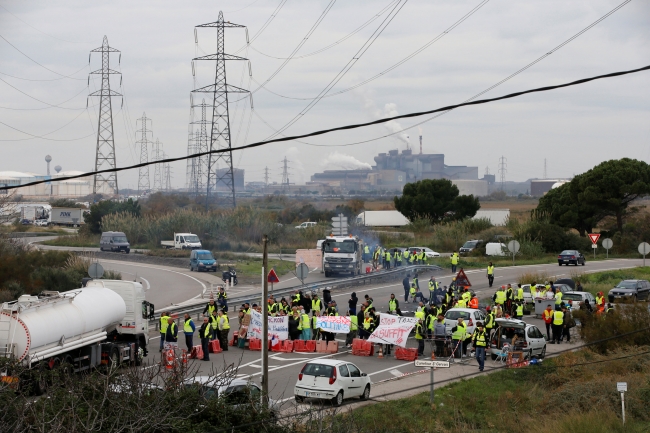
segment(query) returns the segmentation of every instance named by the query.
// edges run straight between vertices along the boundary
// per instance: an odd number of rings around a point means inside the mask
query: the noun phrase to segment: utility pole
[[[507,172],[507,160],[503,155],[499,160],[499,165],[500,183],[500,187],[501,191],[504,191],[505,187],[505,176]]]
[[[120,74],[122,73],[110,69],[110,53],[121,52],[109,46],[108,41],[106,36],[104,36],[102,46],[91,51],[91,54],[98,51],[102,56],[102,68],[90,73],[101,75],[101,89],[89,94],[89,96],[100,96],[96,152],[95,171],[110,169],[116,169],[116,162],[114,138],[111,97],[123,95],[110,89],[110,74]],[[116,196],[119,192],[116,172],[108,172],[110,173],[95,174],[93,182],[93,194],[97,194],[97,191],[105,191],[110,188]],[[121,59],[121,53],[118,61],[118,63]]]
[[[198,93],[207,93],[213,95],[211,126],[209,150],[207,169],[206,202],[206,210],[209,205],[211,188],[216,190],[217,185],[225,186],[229,190],[230,196],[229,205],[235,209],[236,203],[232,158],[228,94],[233,93],[250,93],[247,90],[228,84],[226,77],[226,60],[248,60],[241,57],[224,53],[225,28],[246,28],[244,26],[224,21],[223,14],[220,10],[217,22],[199,25],[194,28],[217,28],[217,53],[194,58],[192,62],[192,69],[194,74],[194,61],[205,60],[216,61],[215,76],[215,83],[192,91]],[[226,169],[220,171],[216,168],[221,160]],[[195,42],[199,42],[195,29]]]
[[[154,179],[153,186],[152,190],[158,192],[163,190],[163,169],[162,164],[156,163],[154,166]],[[154,146],[152,161],[158,161],[162,159],[162,142],[161,144],[157,138],[154,144]]]
[[[268,278],[265,276],[268,271],[268,235],[263,235],[263,262],[262,273],[263,283],[262,304],[263,304],[262,331],[262,403],[264,407],[268,407],[268,397],[269,393],[268,376],[268,308],[266,307],[268,296]]]
[[[149,162],[149,145],[153,143],[148,138],[148,134],[153,132],[147,129],[147,120],[152,126],[152,120],[147,118],[144,112],[141,118],[136,120],[136,126],[138,121],[141,122],[141,129],[136,132],[136,139],[139,132],[140,134],[140,140],[136,141],[136,143],[140,148],[140,163],[145,163]],[[139,195],[150,190],[150,185],[149,166],[147,165],[139,168],[138,187],[138,193]]]

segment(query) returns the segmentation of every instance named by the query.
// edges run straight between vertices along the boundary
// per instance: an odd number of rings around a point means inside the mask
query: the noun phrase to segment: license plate
[[[566,262],[570,262],[569,261],[568,259],[566,259],[562,261]]]
[[[315,397],[319,397],[320,395],[320,393],[312,392],[305,392],[305,396]]]

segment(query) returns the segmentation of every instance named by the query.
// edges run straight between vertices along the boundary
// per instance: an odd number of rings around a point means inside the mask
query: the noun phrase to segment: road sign
[[[457,274],[456,277],[456,287],[471,287],[471,284],[463,269],[461,268]]]
[[[267,282],[272,283],[279,283],[279,279],[274,269],[271,269],[267,276]]]
[[[449,368],[451,364],[447,361],[425,360],[415,360],[415,366],[418,367],[426,367],[435,368],[433,367],[442,368]]]
[[[638,251],[640,254],[646,256],[644,255],[650,254],[650,244],[646,243],[647,242],[642,242],[638,247]]]
[[[344,236],[348,234],[348,218],[341,214],[336,215],[338,216],[332,217],[332,222],[333,234],[339,236]]]
[[[297,266],[296,271],[297,278],[302,282],[306,279],[309,272],[309,268],[308,267],[305,263],[302,263]]]
[[[597,245],[597,243],[600,237],[600,234],[595,234],[595,233],[593,234],[588,234],[589,237],[593,245]]]
[[[513,240],[508,243],[508,250],[513,253],[517,253],[520,249],[520,244],[518,241],[514,240]]]
[[[611,239],[610,238],[606,238],[601,241],[602,246],[607,250],[611,249],[613,245],[613,243]]]
[[[617,388],[618,392],[627,392],[627,382],[617,382]]]
[[[592,244],[592,249],[594,249],[594,250],[598,248],[597,244]]]
[[[102,277],[104,273],[104,270],[102,266],[98,263],[93,263],[89,266],[88,271],[88,275],[92,278],[97,279]]]

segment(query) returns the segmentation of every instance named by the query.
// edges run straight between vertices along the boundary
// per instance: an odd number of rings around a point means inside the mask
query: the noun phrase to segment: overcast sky
[[[0,56],[0,131],[0,169],[45,173],[45,154],[65,170],[91,170],[94,165],[98,101],[91,97],[86,111],[86,95],[100,86],[98,80],[87,85],[88,72],[102,66],[96,54],[88,65],[88,51],[100,46],[104,35],[122,53],[120,66],[116,55],[111,65],[123,73],[122,88],[114,75],[111,88],[125,95],[123,109],[120,98],[115,98],[113,115],[118,166],[139,162],[134,133],[143,112],[153,120],[153,136],[161,141],[168,156],[186,155],[191,91],[194,85],[191,58],[216,51],[216,29],[199,29],[197,47],[194,41],[194,26],[216,20],[221,9],[226,20],[247,26],[251,39],[262,27],[282,0],[166,1],[4,1],[0,1]],[[420,126],[424,153],[444,153],[446,164],[479,166],[479,173],[497,173],[500,156],[507,157],[507,180],[521,181],[542,176],[545,157],[548,178],[573,176],[607,159],[627,157],[648,160],[650,153],[650,71],[487,105],[459,109]],[[285,132],[290,135],[356,122],[459,103],[493,85],[545,53],[607,13],[624,0],[522,1],[491,0],[450,32],[404,64],[356,89],[321,100]],[[311,102],[294,98],[314,98],[322,91],[372,35],[392,9],[392,0],[337,0],[292,60],[264,86],[254,92],[254,110],[246,142],[265,139],[274,132],[264,122],[279,130]],[[650,2],[634,0],[601,23],[520,75],[484,95],[489,97],[650,64]],[[419,149],[418,127],[390,137],[351,146],[333,146],[376,138],[417,123],[416,119],[304,140],[327,147],[316,147],[296,142],[271,145],[233,155],[235,167],[246,169],[246,181],[262,180],[267,165],[271,181],[281,181],[281,159],[288,156],[292,182],[302,183],[321,170],[369,166],[377,153],[409,145]],[[378,38],[329,93],[344,90],[384,71],[433,39],[479,4],[481,0],[409,0]],[[228,83],[255,90],[273,74],[300,43],[326,9],[331,0],[288,0],[263,32],[247,49],[244,29],[226,30],[226,51],[251,59],[253,79],[250,85],[246,62],[228,62]],[[248,99],[230,106],[233,146],[244,144],[250,113]],[[214,77],[214,62],[196,62],[196,87],[208,85]],[[185,163],[173,164],[173,186],[185,187]],[[137,171],[119,174],[120,187],[137,188]],[[8,42],[45,67],[39,66],[10,46]],[[61,141],[30,137],[9,127],[31,134]],[[367,22],[355,35],[348,35]]]

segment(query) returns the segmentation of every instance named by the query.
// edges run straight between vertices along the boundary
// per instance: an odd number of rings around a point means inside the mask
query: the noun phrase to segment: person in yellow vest
[[[521,284],[518,284],[518,289],[517,287],[514,299],[517,301],[523,302],[524,298],[524,289],[523,289]]]
[[[202,314],[205,315],[211,316],[213,311],[217,310],[218,307],[215,302],[214,299],[210,299],[210,300],[206,306],[205,306],[203,311]]]
[[[419,259],[421,264],[426,265],[427,263],[427,259],[425,251],[422,249],[420,252]]]
[[[457,302],[455,308],[467,308],[467,303],[465,299],[461,297]]]
[[[392,293],[391,292],[390,298],[388,302],[388,312],[394,314],[399,307],[399,303],[394,294]]]
[[[548,307],[543,311],[543,313],[542,317],[545,323],[546,329],[546,340],[549,341],[551,340],[551,328],[553,320],[553,310],[550,304],[546,306]]]
[[[492,287],[494,279],[494,266],[492,262],[489,262],[487,269],[487,275],[489,286],[490,287]]]
[[[456,273],[457,266],[459,262],[459,256],[457,252],[455,250],[452,254],[450,259],[452,268],[452,273]]]
[[[267,307],[268,315],[270,316],[274,316],[276,315],[276,311],[274,307],[276,305],[273,300],[272,298],[269,298],[267,302]]]
[[[496,305],[498,305],[503,308],[507,299],[505,290],[505,286],[501,286],[497,291],[494,296],[493,299]]]
[[[200,338],[203,355],[202,361],[209,361],[209,343],[210,337],[212,333],[211,328],[208,317],[203,317],[203,323],[199,330],[199,334]]]
[[[223,310],[219,310],[218,315],[218,320],[219,338],[220,346],[223,351],[228,351],[228,339],[230,327],[229,320],[227,314]]]
[[[418,344],[418,355],[419,357],[424,355],[424,347],[425,329],[423,324],[423,320],[420,318],[418,322],[415,327],[415,337]]]
[[[314,293],[313,296],[311,303],[311,312],[313,316],[317,310],[318,312],[322,311],[322,306],[321,301],[316,293]]]
[[[301,339],[305,341],[311,340],[311,321],[309,316],[303,309],[300,316],[301,320],[302,332],[302,337]]]
[[[384,257],[385,261],[385,263],[384,268],[388,270],[391,266],[392,254],[391,256],[390,250],[386,249]]]
[[[564,314],[561,310],[559,311],[555,310],[553,313],[552,332],[553,330],[553,340],[550,344],[560,344],[561,339],[563,330],[564,318]]]
[[[318,319],[321,315],[321,313],[317,311],[313,315],[311,321],[312,319],[312,327],[311,325],[312,331],[312,339],[316,341],[320,339],[321,335],[320,329],[317,325]]]
[[[518,319],[522,320],[523,318],[524,312],[524,308],[523,301],[516,301],[515,306],[515,317]]]
[[[367,244],[364,246],[363,259],[365,263],[366,263],[370,261],[370,250],[368,245]]]
[[[346,336],[346,347],[351,347],[353,340],[357,337],[358,327],[358,317],[350,310],[348,310],[348,317],[350,321],[350,332]]]
[[[460,358],[464,356],[463,349],[463,343],[465,339],[466,335],[466,331],[467,327],[462,318],[458,318],[456,326],[451,329],[452,333],[452,341],[455,352],[454,353],[454,358]]]
[[[537,284],[538,283],[534,282],[530,285],[530,291],[533,301],[537,298],[538,294],[537,293]]]
[[[488,335],[483,326],[483,322],[477,322],[477,326],[471,338],[472,343],[475,349],[475,354],[477,361],[479,365],[479,371],[483,371],[487,345],[489,340],[488,339]]]
[[[465,302],[466,306],[468,304],[472,297],[468,287],[465,287],[462,293],[461,297]]]
[[[417,264],[417,253],[414,249],[414,251],[411,251],[409,255],[409,263],[412,265]]]
[[[395,249],[395,267],[401,267],[403,258],[402,253],[400,249]]]
[[[429,282],[428,281],[429,297],[429,303],[432,304],[436,301],[435,296],[436,292],[438,289],[439,285],[434,276],[431,276]]]
[[[372,334],[374,323],[373,318],[370,316],[368,311],[367,311],[365,312],[364,313],[364,320],[363,324],[364,334],[362,338],[367,340],[370,335]]]
[[[494,327],[495,323],[495,316],[494,309],[490,309],[487,311],[487,315],[485,321],[485,328],[487,336],[487,341],[489,341],[491,333]]]
[[[170,312],[163,312],[161,313],[160,322],[160,353],[163,350],[165,341],[165,337],[168,325],[169,313]]]
[[[604,310],[605,304],[605,300],[603,292],[601,291],[600,293],[599,291],[596,297],[596,309],[599,310]]]
[[[214,311],[213,311],[210,317],[210,321],[212,329],[211,341],[212,340],[216,340],[214,339],[220,340],[219,336],[218,319],[218,311],[220,311],[221,310],[216,310]]]
[[[561,290],[558,288],[556,288],[556,291],[554,296],[555,302],[555,307],[558,312],[561,308],[563,294]]]
[[[195,331],[195,326],[189,314],[186,313],[184,316],[184,324],[183,329],[188,353],[190,353],[192,349],[193,345],[193,335]]]

